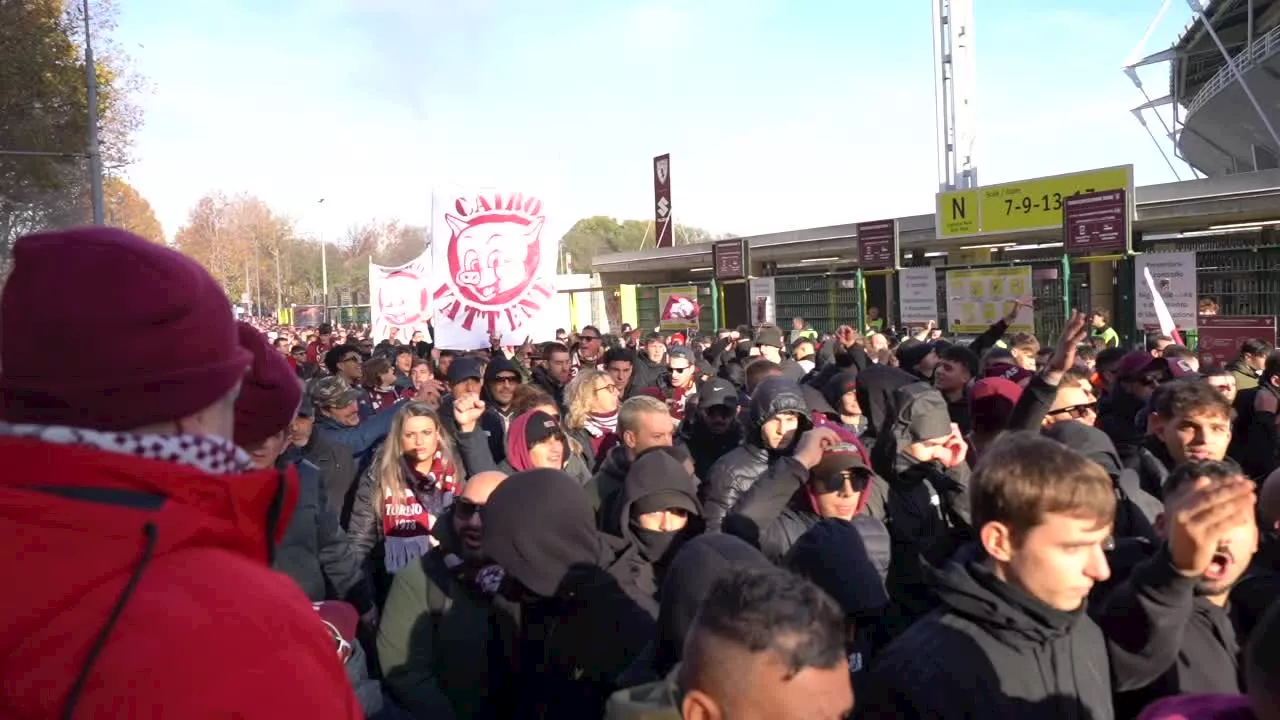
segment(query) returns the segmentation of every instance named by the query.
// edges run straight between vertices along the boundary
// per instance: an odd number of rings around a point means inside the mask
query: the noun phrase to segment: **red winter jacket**
[[[0,576],[7,584],[0,601],[0,717],[27,718],[297,718],[350,719],[362,716],[331,637],[301,590],[285,576],[267,569],[268,551],[288,523],[298,492],[296,476],[271,470],[221,477],[183,466],[77,446],[56,446],[29,439],[0,438],[0,522],[12,544],[0,557]]]

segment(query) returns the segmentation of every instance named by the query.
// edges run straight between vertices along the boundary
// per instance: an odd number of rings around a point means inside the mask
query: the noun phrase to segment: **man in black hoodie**
[[[693,623],[699,606],[714,583],[736,568],[768,569],[774,567],[759,551],[735,536],[719,533],[703,535],[692,539],[675,555],[668,569],[654,637],[629,670],[619,678],[620,686],[626,688],[662,681],[681,660],[686,636]]]
[[[636,574],[636,582],[641,588],[652,592],[655,602],[671,559],[685,542],[701,534],[705,526],[702,516],[702,504],[697,500],[694,478],[674,454],[682,450],[666,447],[654,447],[639,455],[631,466],[615,504],[604,511],[611,513],[613,519],[606,531],[617,533],[637,548],[641,559],[647,566]]]
[[[506,571],[504,594],[521,602],[521,621],[514,706],[522,709],[521,717],[554,718],[599,718],[610,693],[617,689],[615,679],[630,666],[652,636],[657,607],[651,596],[637,588],[633,579],[643,563],[633,545],[598,532],[588,498],[577,481],[561,471],[540,469],[517,473],[499,486],[489,497],[485,508],[483,552]]]
[[[1110,576],[1103,546],[1110,536],[1115,500],[1111,479],[1097,465],[1052,440],[1020,432],[994,444],[974,478],[972,490],[972,518],[980,539],[935,573],[933,584],[942,606],[901,635],[876,657],[859,704],[861,718],[1017,718],[1044,717],[1107,720],[1113,718],[1107,650],[1101,631],[1084,612],[1084,602],[1094,584]]]
[[[1107,636],[1114,673],[1130,678],[1130,691],[1117,696],[1116,713],[1126,718],[1159,698],[1182,693],[1240,693],[1239,643],[1226,607],[1230,591],[1245,573],[1258,545],[1258,530],[1254,515],[1256,500],[1254,485],[1232,461],[1202,460],[1181,464],[1167,479],[1164,486],[1165,512],[1158,524],[1164,543],[1155,547],[1149,558],[1134,567],[1125,581],[1109,593],[1096,619]]]

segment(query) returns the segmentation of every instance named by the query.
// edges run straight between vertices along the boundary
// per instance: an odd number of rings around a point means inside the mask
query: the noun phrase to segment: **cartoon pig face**
[[[693,301],[688,298],[680,296],[673,296],[669,300],[665,309],[664,316],[668,319],[678,320],[683,320],[695,318],[698,314],[699,308]]]
[[[449,252],[450,269],[456,285],[467,299],[481,305],[502,306],[516,300],[528,285],[538,265],[538,245],[543,219],[538,217],[528,225],[512,216],[474,218],[470,224],[459,218],[446,214],[445,219],[453,234]]]

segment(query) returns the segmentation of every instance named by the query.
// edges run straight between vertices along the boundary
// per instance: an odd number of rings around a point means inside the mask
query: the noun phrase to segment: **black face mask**
[[[650,530],[641,527],[638,522],[631,520],[630,529],[636,538],[637,544],[644,559],[653,564],[663,564],[673,556],[679,545],[679,541],[686,535],[685,529],[669,532]]]

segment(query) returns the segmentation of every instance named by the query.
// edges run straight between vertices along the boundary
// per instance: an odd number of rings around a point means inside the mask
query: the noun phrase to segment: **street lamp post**
[[[89,0],[82,0],[84,18],[85,40],[84,56],[87,90],[87,155],[89,162],[89,169],[93,223],[97,225],[104,225],[104,197],[101,151],[99,139],[98,106],[96,67],[92,50]]]
[[[327,262],[327,241],[324,234],[323,223],[319,234],[322,254],[321,258],[322,262],[322,305],[323,309],[322,314],[324,320],[328,322],[328,285]],[[326,199],[320,198],[317,204],[322,206]]]

